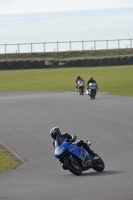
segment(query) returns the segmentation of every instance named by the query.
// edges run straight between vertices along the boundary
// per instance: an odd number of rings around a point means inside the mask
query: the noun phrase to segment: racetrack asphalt
[[[9,200],[89,200],[133,200],[133,98],[113,95],[105,93],[98,93],[95,100],[91,100],[86,94],[82,96],[75,92],[56,93],[54,92],[45,93],[41,92],[0,92],[0,141],[10,148],[14,152],[23,159],[24,163],[20,168],[0,174],[0,199]],[[80,176],[75,176],[66,170],[64,171],[58,161],[54,156],[54,149],[52,145],[52,140],[49,131],[53,126],[59,126],[63,132],[67,132],[71,134],[77,135],[78,139],[89,139],[92,143],[91,148],[99,154],[105,163],[105,170],[100,173],[90,170],[86,171]]]

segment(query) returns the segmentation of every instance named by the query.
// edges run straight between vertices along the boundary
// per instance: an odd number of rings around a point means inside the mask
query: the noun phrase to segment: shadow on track
[[[89,99],[91,101],[102,100],[106,100],[111,98],[109,97],[97,97],[94,99],[90,99],[90,96]]]
[[[83,172],[80,176],[76,176],[77,177],[81,177],[86,176],[90,177],[101,176],[108,176],[112,175],[110,176],[124,173],[124,171],[104,171],[102,172],[85,172],[87,173]],[[70,173],[71,174],[66,174],[66,176],[75,176],[74,174]]]
[[[81,177],[82,176],[101,176],[110,175],[121,174],[125,172],[123,171],[105,171],[101,172],[94,172],[82,173]]]

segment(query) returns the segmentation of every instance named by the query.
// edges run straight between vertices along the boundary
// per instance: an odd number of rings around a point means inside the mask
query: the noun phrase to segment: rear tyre
[[[93,162],[93,167],[91,168],[98,172],[100,172],[104,170],[105,169],[105,165],[102,159],[101,160],[100,156],[98,160]]]
[[[66,167],[67,167],[70,172],[76,175],[81,175],[82,173],[82,169],[79,165],[78,162],[74,161],[76,162],[74,163],[69,159],[68,158],[64,160],[64,163]]]

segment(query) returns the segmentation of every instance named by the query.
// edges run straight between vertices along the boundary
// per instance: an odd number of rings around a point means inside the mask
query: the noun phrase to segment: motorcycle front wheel
[[[95,95],[97,95],[93,92],[92,91],[90,95],[91,99],[95,99]]]
[[[68,158],[64,160],[64,163],[66,167],[67,167],[70,172],[76,175],[81,175],[82,173],[82,169],[79,165],[78,162],[74,161],[76,162],[73,162]]]
[[[80,95],[84,95],[84,88],[81,87],[79,90]]]
[[[105,165],[102,159],[99,157],[99,159],[97,161],[93,162],[93,167],[91,168],[98,172],[100,172],[104,170],[105,169]]]

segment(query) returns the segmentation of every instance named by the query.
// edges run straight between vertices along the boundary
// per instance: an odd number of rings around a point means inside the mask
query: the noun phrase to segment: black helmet
[[[55,140],[57,136],[61,134],[61,130],[57,127],[53,127],[50,131],[51,137]]]
[[[77,77],[78,81],[80,78],[79,74]]]

